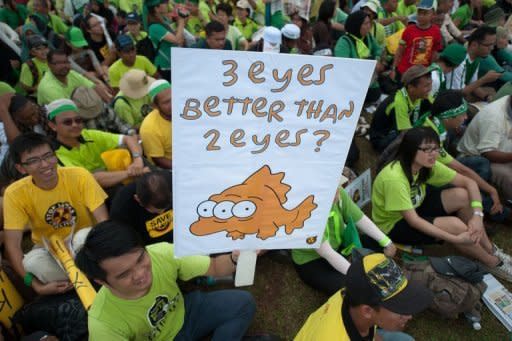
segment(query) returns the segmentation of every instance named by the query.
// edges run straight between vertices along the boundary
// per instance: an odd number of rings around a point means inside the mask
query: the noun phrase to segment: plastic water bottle
[[[480,330],[481,330],[481,326],[480,321],[481,321],[481,317],[474,314],[470,312],[465,312],[464,315],[467,320],[472,326],[473,329],[477,331]]]

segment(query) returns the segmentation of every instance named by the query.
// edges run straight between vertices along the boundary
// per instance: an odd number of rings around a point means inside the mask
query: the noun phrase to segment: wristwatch
[[[475,211],[474,210],[473,215],[479,216],[483,218],[484,217],[484,213],[480,211]]]
[[[131,153],[131,155],[133,159],[138,158],[143,156],[139,153],[135,152],[133,153]]]

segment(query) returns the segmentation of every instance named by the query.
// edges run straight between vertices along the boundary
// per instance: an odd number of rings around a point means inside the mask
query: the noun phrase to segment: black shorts
[[[405,219],[402,219],[396,223],[391,231],[390,230],[389,236],[393,242],[410,245],[437,244],[441,242],[440,240],[428,235],[409,225]],[[424,200],[420,207],[416,209],[417,214],[422,218],[433,224],[435,217],[451,216],[445,210],[442,204],[441,193],[444,188],[439,188],[427,186],[426,195]]]

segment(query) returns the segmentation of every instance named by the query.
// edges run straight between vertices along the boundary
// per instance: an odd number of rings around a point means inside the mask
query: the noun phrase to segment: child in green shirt
[[[37,91],[37,87],[44,74],[48,70],[47,57],[49,50],[47,41],[40,35],[35,34],[28,37],[27,42],[31,58],[22,64],[19,84],[20,84],[21,89],[29,95],[35,95]]]

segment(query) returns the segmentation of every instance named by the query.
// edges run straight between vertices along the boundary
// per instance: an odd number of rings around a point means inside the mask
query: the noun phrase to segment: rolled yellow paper
[[[56,235],[49,236],[49,243],[51,251],[61,264],[65,270],[79,297],[86,310],[88,310],[94,301],[96,294],[95,290],[85,275],[79,270],[65,245],[63,241]]]

